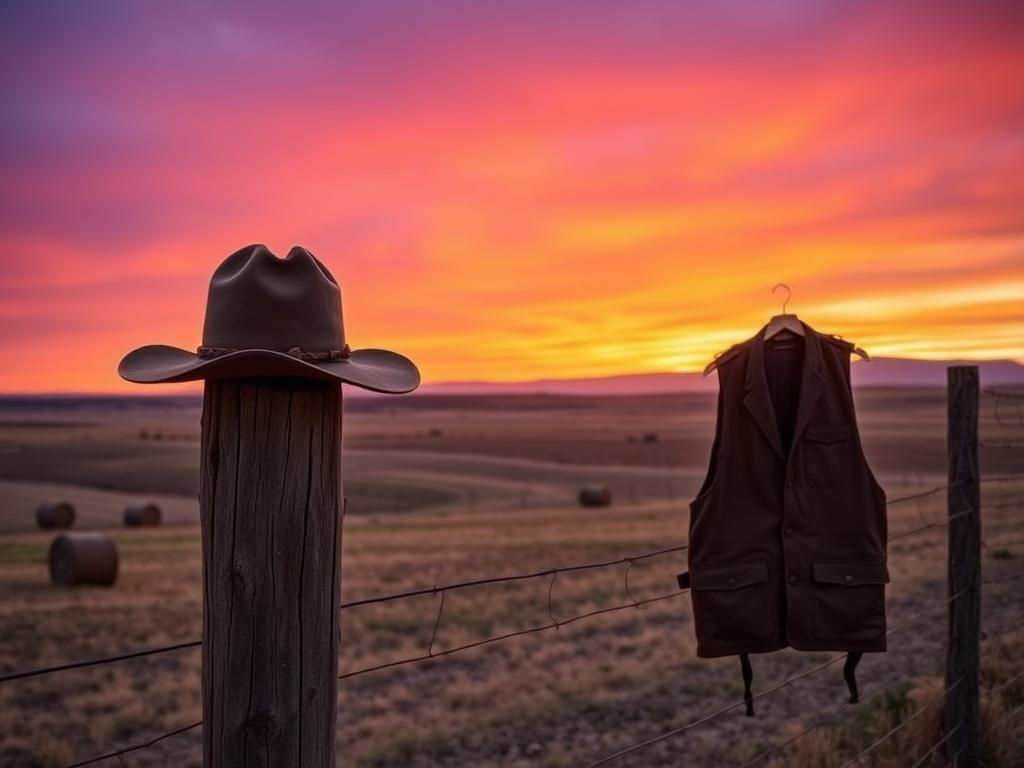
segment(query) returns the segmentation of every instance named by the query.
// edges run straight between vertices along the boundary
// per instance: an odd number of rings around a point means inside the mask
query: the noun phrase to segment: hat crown
[[[277,258],[264,244],[245,246],[227,257],[213,274],[209,287],[203,334],[203,346],[239,349],[261,349],[285,352],[296,347],[315,352],[343,349],[345,341],[340,288],[330,271],[306,249],[295,245],[284,258]]]

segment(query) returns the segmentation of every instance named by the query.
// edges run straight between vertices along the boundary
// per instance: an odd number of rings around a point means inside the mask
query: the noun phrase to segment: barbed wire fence
[[[637,620],[644,614],[636,609],[685,596],[689,590],[678,590],[637,600],[630,587],[629,576],[635,563],[684,552],[686,543],[609,560],[562,565],[546,569],[469,580],[341,602],[342,611],[429,595],[439,597],[439,604],[426,652],[340,673],[339,681],[406,665],[432,661],[484,646],[505,642],[519,637],[542,633],[609,614],[635,609]],[[546,580],[549,622],[499,634],[439,650],[433,648],[444,617],[446,594],[461,590],[513,582]],[[559,574],[622,567],[625,602],[558,619],[553,610],[552,595]],[[1024,472],[982,476],[967,480],[956,480],[922,491],[888,499],[887,506],[917,502],[921,524],[889,535],[889,543],[951,526],[953,522],[990,509],[1024,508],[1024,493],[975,508],[949,509],[945,519],[929,521],[920,502],[945,491],[949,495],[964,483],[991,484],[1024,482]],[[200,647],[201,639],[106,656],[0,674],[0,684]],[[743,698],[667,731],[628,746],[588,764],[586,768],[597,768],[708,724],[747,704]],[[1024,570],[1012,574],[983,579],[914,614],[886,630],[889,638],[924,620],[951,611],[961,598],[976,597],[981,585],[1023,580]],[[927,709],[945,700],[969,681],[959,675],[938,694],[844,764],[843,768],[862,764],[862,760],[898,734]],[[200,727],[200,720],[71,764],[66,768],[78,768],[124,757]],[[820,717],[793,736],[762,751],[743,764],[742,768],[758,765],[821,728],[839,720],[853,708],[845,704]],[[840,662],[846,654],[838,654],[753,695],[753,699],[766,699]],[[1017,422],[1024,427],[1023,395],[987,389],[981,393],[994,401],[994,419],[1001,425],[1010,424],[1005,404],[1000,412],[999,400],[1015,401]],[[869,693],[860,697],[860,707],[914,674],[919,665],[909,665],[870,689]],[[953,739],[964,726],[959,722],[917,758],[914,767],[922,766]],[[979,541],[981,548],[992,552],[1021,543],[1024,539]],[[978,637],[988,637],[1024,629],[1024,620],[1020,620],[986,634],[978,627]],[[1024,710],[1024,703],[1007,712],[992,726],[993,730],[1004,728]],[[976,447],[1005,449],[1024,447],[1024,443],[986,443],[975,439]],[[994,688],[993,693],[1001,691],[1024,675],[1024,670]],[[962,747],[945,763],[955,767]]]

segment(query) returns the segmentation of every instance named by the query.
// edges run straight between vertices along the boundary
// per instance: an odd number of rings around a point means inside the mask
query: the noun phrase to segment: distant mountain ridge
[[[717,392],[717,377],[714,373],[705,378],[698,372],[679,373],[663,372],[574,379],[546,379],[518,382],[443,382],[422,384],[415,395],[475,396],[526,395],[594,396]],[[1024,385],[1024,365],[1012,360],[922,360],[878,357],[869,362],[856,360],[851,368],[854,387],[886,386],[927,386],[944,387],[946,383],[946,367],[953,365],[978,365],[982,386]],[[50,408],[69,408],[106,401],[114,408],[131,402],[141,407],[173,406],[197,407],[201,404],[202,392],[165,394],[155,391],[147,394],[33,393],[0,393],[0,409],[44,404]],[[346,387],[346,397],[388,397],[354,387]]]
[[[664,373],[634,374],[572,379],[548,379],[520,382],[453,382],[424,384],[417,392],[424,394],[549,394],[572,395],[630,395],[717,391],[717,377],[714,373],[704,378],[700,372]],[[879,357],[868,362],[858,361],[851,366],[851,373],[854,386],[946,386],[946,367],[956,365],[979,365],[982,386],[1024,384],[1024,365],[1012,360],[971,361],[957,360],[923,360]]]

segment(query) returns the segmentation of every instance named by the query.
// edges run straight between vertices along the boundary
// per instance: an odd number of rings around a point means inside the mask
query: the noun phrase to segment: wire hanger
[[[784,283],[777,283],[772,289],[773,294],[780,288],[785,289],[787,295],[782,304],[782,313],[772,317],[763,334],[763,341],[767,341],[780,333],[787,331],[800,336],[805,336],[805,330],[803,324],[795,314],[786,314],[786,308],[792,296],[792,292],[789,286]]]
[[[785,289],[787,297],[783,300],[781,313],[772,317],[766,327],[761,341],[766,341],[782,332],[787,331],[800,336],[805,336],[806,332],[803,324],[795,314],[786,313],[787,306],[792,297],[792,291],[786,283],[777,283],[772,289],[773,294],[780,288]],[[717,368],[718,364],[729,356],[729,352],[736,349],[738,344],[715,357],[704,369],[703,376],[707,376]],[[861,348],[853,346],[852,351],[864,360],[870,361],[868,354]]]

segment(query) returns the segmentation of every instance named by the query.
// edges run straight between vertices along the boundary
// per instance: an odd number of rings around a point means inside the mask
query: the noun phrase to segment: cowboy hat
[[[160,383],[210,379],[262,377],[284,377],[333,380],[384,393],[403,393],[415,390],[421,379],[415,364],[403,355],[380,349],[351,350],[345,339],[340,288],[328,269],[307,250],[296,246],[281,260],[262,244],[247,246],[230,255],[214,272],[209,286],[202,345],[195,352],[164,345],[148,345],[132,351],[122,359],[118,371],[122,378],[137,383]]]

